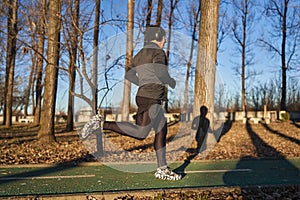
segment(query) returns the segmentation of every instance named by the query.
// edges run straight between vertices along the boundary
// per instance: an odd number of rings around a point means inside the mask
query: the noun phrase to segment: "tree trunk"
[[[247,31],[247,27],[248,13],[249,15],[248,8],[248,0],[245,0],[245,10],[242,22],[243,24],[243,35],[241,47],[242,51],[242,71],[241,75],[242,85],[242,106],[242,111],[247,112],[246,107],[245,99],[246,95],[245,77],[246,61],[246,49]]]
[[[92,71],[93,95],[93,103],[94,107],[93,109],[95,113],[98,113],[98,76],[98,50],[99,52],[98,46],[99,30],[100,12],[100,8],[101,4],[100,0],[97,0],[96,3],[95,17],[94,26],[94,31],[93,50],[93,67]],[[102,136],[102,132],[99,132],[101,133],[96,135],[97,147],[97,156],[103,156],[103,149]]]
[[[168,44],[166,51],[166,55],[169,63],[169,61],[170,47],[172,31],[173,18],[173,14],[178,2],[178,0],[175,0],[175,2],[172,0],[170,0],[170,9],[168,23],[168,39],[167,46]],[[168,112],[168,100],[167,100],[164,105],[165,109],[165,112]],[[168,99],[168,86],[164,87],[166,88],[166,99]]]
[[[157,12],[156,25],[159,26],[161,25],[162,13],[163,4],[163,0],[158,0]]]
[[[201,1],[201,7],[200,26],[198,46],[198,51],[196,67],[195,80],[194,100],[193,115],[194,118],[200,115],[200,107],[204,106],[207,107],[208,111],[207,117],[210,122],[211,129],[213,129],[214,100],[214,86],[215,80],[216,62],[217,46],[218,24],[219,7],[220,1],[218,0],[213,0],[209,1]],[[208,143],[212,143],[212,138],[208,138]]]
[[[28,116],[28,110],[30,98],[32,93],[34,93],[33,87],[34,83],[34,77],[37,54],[35,50],[32,55],[31,53],[31,69],[30,71],[28,84],[24,94],[24,115],[27,116]],[[31,40],[33,49],[36,49],[36,41],[35,43],[36,35],[36,31],[35,31],[31,33]],[[32,26],[29,20],[28,26]],[[32,105],[33,109],[35,107],[33,103]],[[34,114],[34,113],[35,112],[31,113]],[[32,30],[34,30],[33,28]]]
[[[134,18],[134,0],[128,0],[128,14],[127,19],[128,17],[127,27],[127,31],[126,50],[126,71],[128,71],[129,67],[130,62],[131,63],[133,52],[133,38]],[[122,115],[122,120],[124,121],[128,121],[129,114],[130,102],[131,86],[129,81],[125,79],[124,82],[124,92],[123,96]]]
[[[31,91],[33,83],[33,79],[35,68],[36,54],[35,52],[33,56],[32,54],[32,59],[31,70],[29,75],[29,79],[27,87],[24,94],[24,115],[27,116],[28,116],[28,112],[29,102]],[[32,41],[34,44],[34,39]]]
[[[10,0],[8,3],[7,29],[8,34],[7,37],[7,41],[6,62],[6,72],[5,91],[6,95],[5,99],[4,118],[4,122],[6,126],[6,127],[10,127],[12,124],[12,111],[13,99],[14,77],[15,60],[16,52],[16,43],[18,30],[17,27],[17,16],[18,4],[18,0]]]
[[[197,26],[198,24],[198,20],[200,13],[200,3],[199,5],[196,14],[195,13],[193,20],[194,18],[193,30],[191,42],[191,46],[189,59],[187,63],[187,67],[185,83],[184,94],[183,111],[184,112],[186,113],[188,108],[188,103],[189,99],[188,98],[189,80],[190,74],[193,55],[194,48],[194,44],[196,33]]]
[[[36,125],[40,124],[41,109],[42,95],[43,83],[42,85],[43,67],[43,63],[44,59],[43,57],[44,51],[45,31],[45,26],[46,20],[45,22],[46,16],[46,8],[47,10],[46,0],[42,0],[41,6],[41,14],[39,19],[38,30],[37,52],[36,73],[35,71],[36,81],[36,87],[35,89],[36,93],[36,97],[35,95],[36,100],[34,116],[34,124]]]
[[[68,101],[67,120],[66,131],[72,131],[74,128],[74,98],[73,93],[75,89],[76,69],[77,50],[78,44],[78,32],[77,27],[78,29],[79,15],[79,10],[80,0],[75,0],[74,4],[74,8],[72,7],[73,5],[70,5],[70,9],[71,15],[73,20],[71,21],[72,25],[71,42],[70,57],[69,70],[68,68],[69,78],[69,84]]]
[[[147,10],[146,19],[146,27],[150,26],[151,22],[152,9],[153,5],[152,4],[152,0],[148,0]]]
[[[287,69],[286,60],[286,49],[287,31],[287,15],[288,5],[288,1],[284,1],[284,9],[282,19],[282,30],[281,28],[282,33],[281,52],[281,57],[282,75],[282,88],[281,92],[282,92],[281,96],[280,109],[282,110],[286,110],[286,81],[287,77],[286,73]]]
[[[92,107],[93,112],[97,113],[98,101],[97,103],[98,95],[98,77],[97,79],[98,73],[98,65],[97,67],[98,61],[98,46],[99,30],[100,12],[100,0],[96,0],[96,7],[95,14],[94,27],[93,52],[93,57],[92,76],[92,82],[93,86],[92,90],[93,98],[92,96],[93,102],[93,109]]]
[[[61,1],[50,0],[49,5],[49,13],[48,36],[48,40],[47,61],[46,69],[44,93],[43,108],[41,112],[41,118],[40,129],[38,133],[38,137],[39,141],[43,142],[55,142],[54,130],[55,108],[57,88],[58,71],[60,40],[61,13]]]

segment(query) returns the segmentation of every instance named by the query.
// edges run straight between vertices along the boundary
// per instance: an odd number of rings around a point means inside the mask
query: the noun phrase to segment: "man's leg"
[[[166,156],[166,147],[167,127],[167,123],[166,119],[164,115],[164,111],[160,105],[157,109],[156,117],[154,121],[154,128],[156,133],[155,135],[154,146],[156,153],[157,160],[158,166],[155,176],[156,178],[166,180],[179,180],[183,177],[181,175],[176,173],[169,169],[167,165]]]
[[[161,130],[157,132],[156,131],[154,142],[154,146],[156,153],[158,167],[165,167],[167,166],[166,155],[166,141],[167,129],[167,125],[165,122],[165,124]]]
[[[104,122],[103,126],[103,130],[110,130],[118,133],[122,135],[128,136],[136,139],[141,140],[145,139],[148,135],[152,127],[151,120],[149,117],[148,111],[145,111],[145,112],[137,114],[136,119],[136,125],[129,122]]]

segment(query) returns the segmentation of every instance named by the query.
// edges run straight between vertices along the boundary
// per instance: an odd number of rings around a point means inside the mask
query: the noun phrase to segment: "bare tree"
[[[94,27],[93,40],[93,55],[92,74],[92,82],[94,86],[93,88],[92,86],[92,95],[94,106],[92,107],[95,112],[97,112],[98,103],[97,99],[98,99],[98,59],[98,53],[99,49],[98,44],[99,38],[100,14],[101,2],[100,0],[96,0],[95,11]]]
[[[32,54],[31,52],[31,67],[30,71],[29,78],[26,89],[25,88],[24,95],[24,116],[28,116],[28,109],[30,101],[31,92],[33,87],[34,81],[35,62],[36,54],[34,51]],[[33,41],[34,37],[32,34],[32,39]],[[34,109],[34,106],[32,106],[32,109]],[[34,43],[33,45],[35,45]]]
[[[95,58],[90,56],[89,49],[91,35],[90,31],[94,31],[95,24],[93,15],[95,15],[95,12],[88,12],[85,16],[85,13],[81,12],[80,15],[84,18],[79,22],[79,26],[77,27],[79,36],[78,41],[78,59],[76,69],[76,76],[78,75],[77,81],[76,91],[73,92],[73,96],[79,98],[88,104],[89,107],[92,108],[92,114],[96,114],[97,109],[95,109],[95,94],[91,91],[100,92],[104,92],[100,101],[97,106],[102,105],[106,95],[112,91],[112,87],[116,85],[111,86],[109,80],[114,79],[114,77],[109,75],[113,68],[120,65],[120,60],[124,59],[124,55],[123,55],[116,59],[113,63],[108,69],[106,68],[107,62],[111,57],[110,57],[109,53],[106,54],[104,63],[105,67],[105,71],[100,75],[103,75],[103,79],[98,80],[96,85],[93,80],[94,73],[99,73],[92,69],[95,62]],[[107,17],[100,22],[96,23],[100,27],[107,25],[123,29],[123,25],[126,20],[118,18],[117,19],[113,18],[109,19]],[[105,86],[98,89],[98,81],[104,82]],[[106,51],[106,49],[101,49],[101,53],[104,54]],[[93,62],[90,66],[90,57],[93,58]],[[85,8],[81,8],[80,10],[85,10]],[[84,19],[84,23],[80,23]],[[95,54],[94,50],[92,56]],[[93,24],[93,26],[90,25]]]
[[[192,61],[193,59],[194,49],[196,38],[197,29],[199,21],[200,11],[200,2],[197,7],[195,4],[191,4],[191,8],[187,8],[192,10],[191,14],[191,18],[192,32],[191,45],[189,58],[187,62],[187,68],[185,81],[184,96],[183,109],[185,112],[188,108],[188,95],[189,85],[189,81],[191,70]]]
[[[50,0],[49,3],[49,18],[48,31],[47,33],[48,39],[47,62],[46,69],[44,93],[43,108],[41,114],[40,128],[38,134],[39,141],[44,142],[55,142],[54,129],[55,108],[57,88],[58,70],[59,61],[60,41],[61,14],[62,1]]]
[[[255,74],[255,72],[251,73],[249,69],[247,74],[245,69],[253,63],[253,58],[251,50],[251,40],[250,42],[251,29],[253,29],[254,16],[253,7],[252,1],[248,0],[232,0],[232,4],[234,9],[234,14],[232,31],[233,35],[233,40],[237,45],[237,49],[240,54],[241,61],[239,65],[236,69],[237,74],[241,75],[241,107],[242,111],[245,111],[246,87],[246,80]]]
[[[163,0],[158,0],[157,12],[156,23],[157,26],[161,26],[162,13],[163,7]]]
[[[218,31],[218,43],[217,50],[218,52],[222,51],[220,48],[224,41],[230,33],[231,30],[230,29],[231,20],[229,19],[228,18],[227,13],[229,12],[228,9],[228,4],[227,0],[220,0],[220,12],[219,16]],[[218,65],[218,62],[217,63]]]
[[[270,21],[272,29],[269,35],[268,39],[262,39],[260,40],[267,49],[275,56],[279,56],[281,61],[281,77],[282,81],[281,86],[281,97],[280,110],[286,110],[287,80],[287,71],[293,68],[297,62],[299,63],[299,47],[300,38],[299,31],[300,30],[299,23],[299,15],[300,9],[298,0],[271,0],[267,1],[265,11],[266,16]]]
[[[299,82],[298,77],[297,78],[289,79],[288,83],[287,102],[287,106],[286,104],[287,110],[292,111],[299,111],[300,107],[300,100],[299,96],[300,96]]]
[[[166,55],[169,63],[170,50],[170,47],[172,34],[173,18],[174,12],[177,6],[179,0],[170,0],[169,9],[168,19],[168,23],[167,40],[168,40],[167,42]],[[168,112],[168,100],[165,103],[165,111]],[[166,99],[168,99],[168,90],[168,86],[165,87],[167,91],[166,92]]]
[[[70,21],[71,25],[70,38],[70,44],[68,44],[68,49],[69,54],[70,58],[68,70],[69,80],[68,105],[67,116],[67,120],[66,131],[72,131],[74,128],[74,98],[73,93],[75,89],[76,69],[77,54],[78,42],[78,34],[79,16],[80,0],[73,0],[75,1],[70,1],[69,10]],[[68,42],[68,38],[66,41]]]
[[[26,7],[22,9],[23,13],[25,10],[24,17],[22,17],[26,19],[26,23],[25,28],[23,26],[23,30],[27,28],[27,33],[30,39],[29,43],[31,44],[31,48],[24,46],[22,48],[22,54],[25,55],[29,54],[31,59],[31,66],[28,83],[24,93],[24,115],[27,116],[28,114],[28,110],[30,103],[30,99],[31,97],[32,107],[31,105],[33,115],[35,111],[34,85],[35,81],[35,71],[37,55],[36,46],[37,48],[37,33],[38,29],[36,27],[38,23],[40,15],[40,13],[36,13],[36,9],[40,7],[33,3],[28,2],[28,4],[26,5],[21,5]]]
[[[162,16],[163,4],[163,0],[158,0],[156,18],[156,23],[154,23],[158,26],[162,25],[161,24]],[[150,26],[151,25],[151,21],[153,5],[153,0],[148,0],[147,8],[146,21],[146,27]]]
[[[130,70],[129,69],[129,64],[130,64],[132,60],[133,50],[133,38],[134,18],[134,0],[128,0],[128,15],[127,30],[126,49],[126,71]],[[126,121],[127,120],[128,120],[130,104],[130,94],[131,92],[130,83],[129,81],[125,79],[124,82],[124,92],[123,96],[122,115],[122,120]]]
[[[202,110],[202,114],[206,114],[206,118],[207,118],[211,128],[204,133],[197,139],[197,143],[202,145],[203,143],[209,147],[213,145],[216,141],[216,139],[212,137],[212,134],[206,134],[214,130],[214,98],[216,65],[217,49],[218,27],[219,14],[220,0],[212,0],[210,1],[201,1],[200,10],[201,13],[200,18],[200,23],[197,58],[194,87],[194,96],[193,115],[193,119],[200,115],[200,107]]]
[[[146,21],[146,27],[149,26],[150,26],[151,22],[151,21],[152,10],[153,4],[152,0],[148,0],[147,8]]]
[[[6,58],[6,72],[5,89],[6,99],[5,97],[4,117],[4,121],[3,123],[8,127],[10,127],[12,123],[12,114],[13,96],[14,82],[15,60],[17,48],[16,46],[18,30],[17,23],[18,17],[17,19],[18,13],[18,0],[9,0],[7,3],[8,10],[7,19],[7,37]]]
[[[219,0],[213,0],[209,1],[201,1],[201,8],[199,37],[198,46],[198,50],[196,68],[194,87],[194,96],[193,117],[200,115],[200,106],[207,106],[208,110],[207,118],[213,123],[214,106],[214,86],[215,82],[216,62],[217,45],[218,29],[219,8],[220,2]]]
[[[45,39],[46,23],[47,0],[42,0],[40,6],[40,15],[37,27],[37,56],[35,76],[35,82],[36,80],[35,89],[35,101],[34,120],[34,124],[36,125],[40,124],[41,109],[42,101],[42,93],[43,85],[42,80],[43,76],[44,50]]]

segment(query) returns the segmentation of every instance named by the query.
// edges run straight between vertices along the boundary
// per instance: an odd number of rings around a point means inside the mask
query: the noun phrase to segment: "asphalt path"
[[[289,185],[300,184],[300,175],[299,171],[300,165],[300,159],[243,159],[241,160],[201,161],[189,161],[172,163],[171,168],[178,172],[183,173],[183,179],[179,181],[169,181],[159,180],[154,178],[154,171],[156,167],[154,163],[121,163],[108,165],[104,165],[100,163],[86,163],[74,164],[71,162],[67,164],[57,165],[22,165],[0,166],[0,197],[35,195],[82,194],[90,194],[129,191],[165,189],[218,187],[224,187],[232,186],[245,187],[257,185]],[[143,168],[146,173],[132,173],[135,168],[139,169]]]

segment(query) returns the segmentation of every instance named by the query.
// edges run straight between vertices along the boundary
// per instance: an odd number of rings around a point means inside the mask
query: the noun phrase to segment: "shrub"
[[[287,112],[283,113],[281,113],[281,117],[283,121],[289,121],[290,119],[290,114]]]

